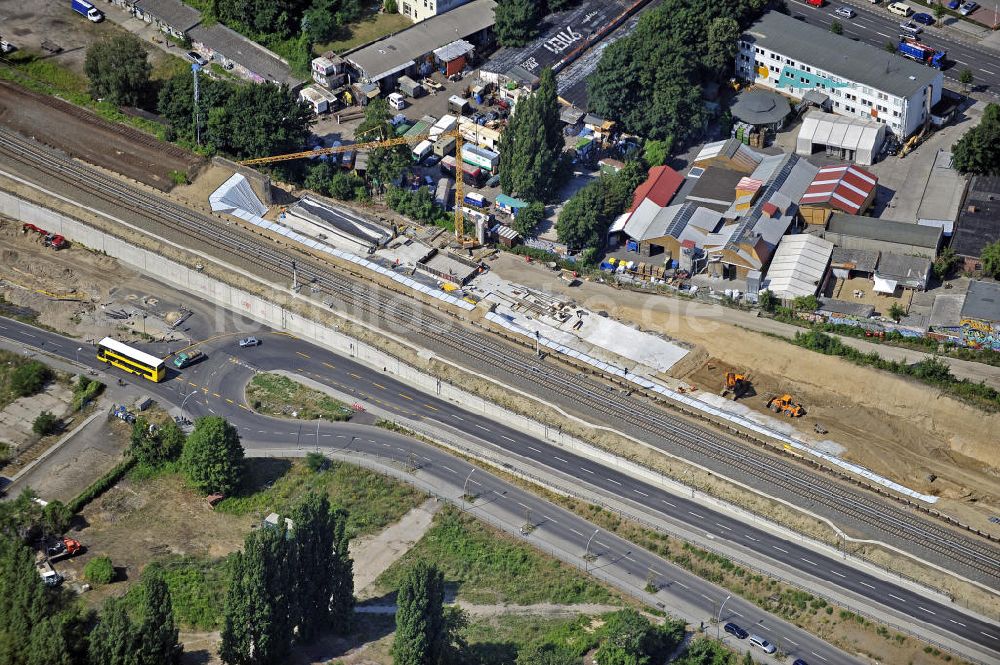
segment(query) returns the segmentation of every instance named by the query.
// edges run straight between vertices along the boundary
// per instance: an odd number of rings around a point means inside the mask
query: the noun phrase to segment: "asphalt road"
[[[858,13],[851,19],[835,14],[835,10],[844,3],[834,0],[820,9],[797,0],[789,0],[788,7],[793,17],[802,17],[808,23],[827,28],[836,20],[844,27],[844,36],[854,38],[881,48],[889,41],[897,41],[901,31],[898,25],[905,19],[890,14],[884,9],[885,2],[879,5],[865,4],[858,2],[846,3]],[[961,71],[969,68],[974,76],[974,85],[981,86],[994,95],[1000,94],[1000,54],[975,44],[961,42],[949,32],[934,26],[926,27],[920,37],[921,41],[931,47],[947,50],[947,63],[943,71],[946,79],[957,85]],[[933,15],[932,10],[922,5],[914,5],[915,11],[921,11]]]
[[[253,413],[244,403],[243,388],[255,371],[278,369],[295,372],[399,414],[441,424],[468,437],[475,437],[505,456],[519,456],[571,482],[626,501],[678,523],[699,530],[803,574],[826,581],[908,617],[989,649],[1000,657],[1000,627],[853,568],[840,561],[757,529],[752,525],[583,458],[447,402],[412,390],[392,378],[314,345],[285,335],[262,334],[263,345],[247,349],[238,348],[235,334],[199,345],[208,358],[180,373],[172,371],[162,384],[143,383],[143,390],[167,403],[182,404],[188,417],[211,414],[222,415],[239,427],[246,448],[305,448],[340,442],[347,446],[382,446],[372,438],[383,433],[365,426],[276,420]],[[103,370],[91,347],[78,352],[80,342],[7,319],[0,319],[0,335],[94,367]],[[448,465],[454,469],[458,459],[448,456]],[[130,377],[116,369],[109,373]]]

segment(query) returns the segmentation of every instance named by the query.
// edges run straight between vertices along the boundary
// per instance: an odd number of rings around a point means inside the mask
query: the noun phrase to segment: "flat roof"
[[[430,18],[366,46],[341,54],[359,70],[366,79],[375,80],[406,67],[416,59],[439,48],[473,35],[494,25],[495,0],[473,0],[471,2]]]
[[[811,65],[833,75],[901,97],[907,98],[920,89],[943,77],[940,71],[887,52],[881,48],[832,33],[829,29],[811,25],[775,11],[768,11],[741,36],[741,40],[767,49],[797,61]]]
[[[1000,177],[992,176],[975,176],[972,180],[953,235],[951,246],[958,255],[978,258],[986,245],[1000,240]]]
[[[966,185],[966,178],[953,168],[953,157],[951,151],[939,150],[935,157],[934,165],[929,174],[917,212],[918,221],[936,222],[944,224],[945,232],[950,232],[959,214]]]
[[[188,34],[192,41],[201,43],[207,48],[240,65],[263,79],[279,84],[294,85],[301,81],[292,74],[290,67],[276,55],[237,32],[221,24],[217,23],[209,26],[199,25],[191,29]]]
[[[961,317],[990,321],[1000,321],[1000,284],[992,281],[977,281],[971,283],[963,306],[961,310]]]
[[[829,298],[818,298],[820,306],[817,311],[859,318],[869,318],[874,312],[874,306],[863,302],[847,301]]]
[[[136,8],[158,19],[170,27],[182,32],[186,32],[201,22],[202,18],[201,13],[196,9],[178,0],[138,0],[135,4]]]
[[[836,268],[847,269],[862,273],[874,273],[878,262],[879,255],[879,251],[849,249],[841,247],[835,247],[831,259],[831,265]]]
[[[690,174],[687,179],[693,183],[691,187],[681,193],[685,194],[683,201],[696,203],[702,206],[721,212],[727,211],[736,199],[736,185],[743,177],[740,172],[720,167],[707,167],[697,179],[691,179]]]
[[[828,232],[873,240],[911,245],[935,250],[938,246],[943,231],[938,227],[932,227],[902,222],[838,213],[834,213],[830,218],[827,227]]]

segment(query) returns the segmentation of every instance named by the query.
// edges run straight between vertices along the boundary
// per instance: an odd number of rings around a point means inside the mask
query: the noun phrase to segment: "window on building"
[[[812,71],[810,66],[803,66],[804,71],[808,72],[806,73],[811,73],[811,71]]]
[[[838,101],[834,101],[833,104],[834,108],[839,108],[841,107],[841,103]]]
[[[899,111],[893,111],[893,116],[898,118],[901,115]]]
[[[404,15],[409,16],[411,15],[411,10],[412,12],[410,5],[407,3],[403,3],[402,8],[403,6],[403,11]]]

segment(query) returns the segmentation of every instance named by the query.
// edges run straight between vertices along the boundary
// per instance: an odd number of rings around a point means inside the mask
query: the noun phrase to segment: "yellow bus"
[[[162,381],[166,374],[165,361],[150,354],[134,348],[116,340],[107,337],[99,341],[97,359],[131,373],[140,375],[149,380],[156,382]]]

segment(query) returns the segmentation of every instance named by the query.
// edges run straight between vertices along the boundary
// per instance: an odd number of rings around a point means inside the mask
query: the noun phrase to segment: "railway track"
[[[543,389],[577,404],[583,410],[604,415],[609,424],[637,427],[650,444],[664,442],[718,462],[798,496],[802,505],[821,504],[868,527],[873,534],[890,534],[902,542],[940,555],[959,564],[996,589],[1000,583],[1000,550],[991,542],[974,538],[925,517],[902,505],[848,486],[838,478],[810,469],[763,448],[749,448],[747,444],[622,394],[586,376],[571,373],[459,325],[445,317],[374,289],[358,289],[357,281],[301,256],[293,257],[245,231],[143,191],[5,129],[0,129],[0,153],[35,167],[76,187],[86,182],[86,191],[190,238],[203,247],[209,246],[279,276],[291,278],[294,265],[300,279],[376,320],[387,321],[415,337],[447,346],[460,357],[473,358],[492,367],[501,375],[521,379],[528,377]]]

